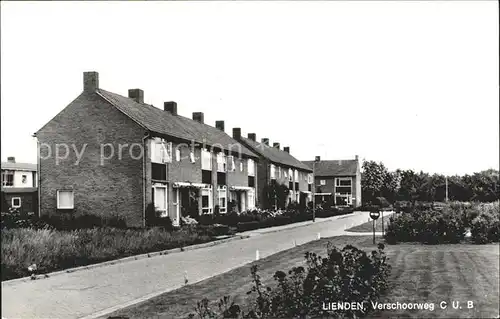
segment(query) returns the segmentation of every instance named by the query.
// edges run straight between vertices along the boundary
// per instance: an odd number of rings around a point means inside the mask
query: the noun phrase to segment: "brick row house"
[[[165,102],[163,110],[144,103],[144,92],[139,89],[130,89],[127,97],[100,89],[98,72],[85,72],[83,78],[84,91],[34,135],[38,141],[39,152],[38,169],[40,176],[39,187],[40,215],[68,215],[91,214],[103,217],[118,217],[124,220],[129,227],[144,227],[146,223],[146,212],[152,204],[163,217],[170,217],[175,225],[179,225],[181,216],[212,213],[217,209],[222,213],[228,211],[228,201],[235,202],[234,209],[241,211],[255,207],[258,196],[256,190],[259,171],[256,166],[259,156],[224,132],[224,121],[217,121],[215,127],[204,123],[204,113],[194,112],[191,119],[178,114],[176,102]]]
[[[257,166],[258,183],[257,184],[257,193],[259,199],[264,198],[265,186],[274,181],[279,184],[285,185],[289,188],[288,203],[295,202],[299,204],[306,205],[312,201],[313,187],[313,178],[312,169],[294,157],[290,153],[290,147],[285,147],[280,150],[280,143],[276,142],[270,147],[268,138],[262,138],[261,142],[257,142],[256,133],[250,133],[245,137],[241,135],[241,128],[233,128],[233,137],[255,153],[259,155],[259,160]],[[258,200],[256,205],[265,206],[262,200]]]
[[[337,207],[360,207],[362,202],[361,193],[361,173],[360,164],[357,154],[354,160],[321,160],[321,156],[316,156],[315,161],[303,161],[307,166],[314,169],[314,178],[315,200],[317,204],[322,203],[330,203]]]
[[[2,202],[2,212],[6,212],[10,209],[14,208],[19,210],[22,214],[35,213],[38,211],[38,206],[37,202],[38,198],[37,189],[37,168],[36,164],[26,163],[17,163],[14,157],[8,157],[6,162],[1,163],[2,184],[1,188]]]

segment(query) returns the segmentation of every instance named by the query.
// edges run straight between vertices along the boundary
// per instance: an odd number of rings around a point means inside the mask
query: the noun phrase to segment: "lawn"
[[[440,245],[432,246],[404,244],[386,246],[386,252],[393,268],[390,279],[391,291],[381,300],[385,302],[416,303],[433,303],[435,310],[408,311],[388,310],[373,314],[378,318],[443,318],[488,317],[497,316],[499,311],[499,252],[498,245]],[[298,265],[304,265],[304,253],[308,251],[326,255],[326,243],[330,242],[339,247],[349,244],[370,251],[374,249],[371,236],[341,236],[308,243],[282,252],[195,284],[190,285],[116,312],[111,316],[123,316],[127,318],[184,318],[193,313],[197,302],[205,297],[214,302],[225,295],[234,296],[237,303],[244,303],[247,297],[246,292],[251,288],[250,275],[250,266],[256,263],[259,267],[259,272],[264,282],[271,283],[273,274],[278,270],[287,270]],[[453,309],[452,301],[459,301],[462,309]],[[447,302],[448,307],[444,310],[439,308],[441,301]],[[467,309],[467,301],[473,301],[474,308]]]
[[[373,232],[373,221],[369,221],[360,225],[355,226],[346,230],[346,231],[355,232]],[[378,232],[382,232],[382,217],[379,217],[379,219],[375,221],[375,231]],[[389,215],[384,215],[384,222],[383,220],[384,225],[384,229],[387,229],[387,224],[388,226],[390,217],[394,215],[395,214],[391,214]]]

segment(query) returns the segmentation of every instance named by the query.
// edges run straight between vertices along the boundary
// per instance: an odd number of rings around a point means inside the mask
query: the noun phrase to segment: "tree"
[[[277,183],[274,179],[269,184],[264,187],[264,195],[265,197],[263,202],[264,208],[268,208],[267,209],[276,207],[277,208],[282,209],[286,208],[287,202],[289,195],[289,188],[285,185]]]
[[[376,198],[381,196],[383,187],[386,181],[388,172],[387,168],[382,163],[378,163],[374,161],[364,161],[362,167],[363,168],[361,182],[362,188],[362,198],[365,203],[372,203]]]

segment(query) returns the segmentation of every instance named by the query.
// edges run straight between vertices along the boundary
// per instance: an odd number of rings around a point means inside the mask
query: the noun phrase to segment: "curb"
[[[271,229],[275,227],[273,227],[257,229],[243,232],[236,234],[239,235],[244,236],[248,234],[257,235],[259,235],[271,233],[302,227],[311,225],[336,220],[341,218],[339,217],[350,217],[355,215],[355,213],[349,213],[349,214],[333,216],[324,218],[317,217],[315,222],[309,221],[304,221],[309,223],[298,225],[294,225],[294,223],[288,224],[289,225],[284,225],[282,226],[286,226],[290,225],[290,227],[286,227],[279,229],[264,231],[259,232],[259,230]],[[275,226],[278,227],[283,227],[281,226]]]
[[[208,242],[184,247],[142,254],[138,255],[134,255],[122,258],[99,263],[76,267],[50,273],[42,274],[37,274],[37,279],[43,279],[55,276],[67,273],[71,273],[83,270],[91,269],[125,262],[158,256],[187,251],[213,246],[237,240],[246,239],[250,237],[249,235],[241,235],[237,234],[232,237]],[[8,286],[22,282],[32,281],[31,277],[23,277],[1,282],[3,286]]]

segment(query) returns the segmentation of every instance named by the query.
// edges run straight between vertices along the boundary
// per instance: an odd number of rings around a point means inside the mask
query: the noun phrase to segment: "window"
[[[287,178],[287,173],[285,169],[283,169],[283,174],[284,178]]]
[[[193,151],[191,151],[190,154],[190,159],[191,163],[195,163],[195,156]]]
[[[348,178],[336,178],[335,183],[336,181],[336,186],[338,187],[340,186],[351,187],[351,178],[347,177]]]
[[[255,177],[253,176],[248,176],[248,186],[251,187],[255,187]]]
[[[13,208],[17,208],[21,207],[21,198],[19,197],[13,197],[12,200],[12,206]]]
[[[276,178],[275,173],[276,175],[276,168],[274,164],[271,164],[270,167],[270,177],[271,179],[275,179]]]
[[[288,174],[290,183],[292,180],[293,182],[293,170],[290,168]]]
[[[240,172],[243,172],[244,168],[243,165],[244,167],[243,162],[242,160],[240,163]]]
[[[14,171],[9,171],[5,170],[7,171],[2,171],[2,186],[13,186],[14,184]]]
[[[248,175],[251,176],[255,176],[255,163],[252,159],[248,159],[247,161],[248,169]]]
[[[206,150],[203,149],[201,152],[202,156],[202,169],[205,170],[212,170],[212,157],[210,152]]]
[[[225,189],[220,189],[218,190],[219,204],[219,212],[222,213],[226,213],[227,203],[227,190]]]
[[[172,144],[171,142],[167,142],[162,139],[157,138],[153,138],[151,142],[151,158],[152,162],[159,163],[170,163],[172,160]]]
[[[250,209],[255,208],[255,195],[254,190],[249,190],[247,193],[247,200],[248,208]]]
[[[207,214],[211,214],[212,212],[212,204],[213,200],[212,195],[212,189],[202,189],[202,213]]]
[[[27,175],[22,175],[22,184],[26,184],[27,182]]]
[[[160,212],[160,217],[167,217],[168,215],[168,211],[167,190],[167,185],[154,185],[153,188],[153,199],[154,205],[156,210]]]
[[[324,186],[325,184],[326,186],[326,180],[320,180],[320,185]]]
[[[227,159],[227,163],[228,171],[232,172],[236,171],[236,167],[234,159],[234,156],[228,156]]]
[[[73,209],[74,207],[74,192],[71,190],[58,190],[57,193],[57,208],[60,209]]]
[[[220,152],[218,153],[217,154],[217,171],[220,172],[226,172],[227,166],[227,161],[226,156],[224,153]]]
[[[313,174],[308,174],[307,176],[308,184],[312,184],[313,182]]]
[[[179,161],[177,162],[181,161],[181,150],[177,148],[176,149],[175,153],[176,155],[176,161]]]
[[[297,183],[299,181],[299,177],[298,170],[295,169],[294,172],[294,179]]]

